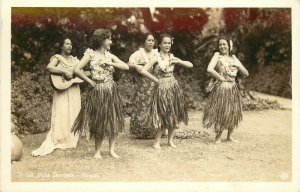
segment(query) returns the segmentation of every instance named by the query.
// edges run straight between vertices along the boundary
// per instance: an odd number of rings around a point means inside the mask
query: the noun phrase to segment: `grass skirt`
[[[117,136],[119,132],[123,131],[124,125],[123,105],[122,104],[121,98],[118,92],[116,82],[111,81],[104,83],[98,83],[95,87],[91,89],[83,105],[79,114],[74,123],[72,128],[72,132],[76,133],[78,132],[82,135],[88,138],[102,138],[106,137]]]
[[[161,128],[171,129],[178,128],[178,124],[181,122],[188,123],[187,105],[185,100],[184,95],[177,82],[173,76],[171,77],[163,78],[159,79],[159,83],[156,86],[152,92],[151,96],[151,100],[150,104],[148,108],[148,113],[145,113],[141,122],[143,122],[144,126],[148,126],[152,127],[156,129],[163,129]]]
[[[208,98],[207,104],[204,109],[203,120],[203,126],[206,128],[214,127],[216,133],[220,133],[225,129],[237,128],[238,124],[242,119],[242,111],[241,98],[238,86],[235,82],[216,82]]]

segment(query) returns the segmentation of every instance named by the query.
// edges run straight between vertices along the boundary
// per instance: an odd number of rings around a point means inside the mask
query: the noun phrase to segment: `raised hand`
[[[232,55],[232,59],[233,58],[235,62],[234,61],[230,67],[235,67],[239,68],[241,65],[240,61],[239,61],[235,55]]]

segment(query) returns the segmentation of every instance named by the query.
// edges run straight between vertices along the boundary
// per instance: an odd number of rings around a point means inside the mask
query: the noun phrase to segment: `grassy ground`
[[[37,148],[45,138],[46,133],[33,135],[24,136],[20,137],[24,144],[24,156],[20,162],[12,164],[12,181],[117,181],[291,181],[292,151],[291,135],[292,129],[291,121],[292,113],[290,109],[285,110],[251,111],[244,112],[244,119],[234,134],[235,138],[241,141],[236,144],[225,142],[219,145],[212,144],[214,133],[209,130],[204,130],[201,125],[201,111],[196,111],[190,112],[190,123],[188,127],[183,126],[179,129],[189,129],[207,131],[208,133],[201,138],[187,139],[175,139],[178,149],[172,149],[166,145],[166,139],[163,139],[162,150],[156,150],[151,147],[153,140],[137,140],[130,136],[128,132],[128,126],[129,119],[126,119],[126,132],[120,135],[118,140],[116,152],[122,157],[119,159],[114,159],[108,156],[108,142],[105,140],[102,152],[103,159],[97,160],[92,158],[94,150],[94,143],[81,139],[76,149],[60,150],[55,150],[52,154],[42,157],[31,157],[30,154],[32,150]],[[225,133],[223,136],[225,140]]]

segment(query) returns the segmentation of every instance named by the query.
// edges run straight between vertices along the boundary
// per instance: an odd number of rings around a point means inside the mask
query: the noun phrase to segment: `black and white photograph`
[[[285,191],[299,192],[299,122],[295,121],[299,112],[300,99],[297,87],[299,83],[299,54],[297,50],[300,28],[295,24],[300,6],[299,1],[267,1],[266,5],[259,1],[241,1],[236,4],[225,1],[213,1],[209,3],[202,1],[147,1],[143,2],[133,1],[74,2],[70,1],[21,2],[13,0],[9,3],[2,1],[1,16],[1,149],[1,191],[68,191]]]

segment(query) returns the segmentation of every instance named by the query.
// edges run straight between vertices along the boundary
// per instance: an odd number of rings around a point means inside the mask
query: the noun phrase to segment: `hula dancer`
[[[236,77],[238,72],[243,76],[249,76],[248,72],[241,63],[236,57],[235,55],[232,55],[232,41],[229,39],[221,37],[218,41],[218,46],[220,53],[216,52],[212,58],[208,66],[207,70],[216,80],[214,84],[210,94],[206,105],[204,109],[203,120],[203,125],[205,128],[209,128],[213,127],[216,133],[215,142],[217,144],[221,143],[221,137],[222,133],[226,128],[228,131],[227,140],[233,142],[239,142],[231,137],[234,130],[242,119],[242,111],[240,91],[236,82]]]
[[[153,49],[155,42],[154,36],[150,33],[146,33],[143,39],[144,46],[130,56],[128,64],[130,68],[134,70],[135,90],[134,96],[132,102],[134,106],[131,116],[130,123],[130,133],[136,137],[145,139],[146,138],[154,138],[157,130],[152,127],[143,126],[140,121],[140,117],[143,113],[147,113],[147,108],[150,104],[151,100],[150,95],[155,86],[155,82],[152,81],[136,72],[142,69],[144,65],[148,62],[154,57],[158,55],[158,49]],[[153,68],[149,70],[152,74]]]
[[[151,95],[151,102],[146,115],[141,117],[145,125],[151,126],[157,129],[155,140],[153,147],[160,150],[160,140],[163,133],[168,128],[168,143],[171,147],[176,148],[176,146],[173,142],[174,135],[179,123],[181,122],[188,123],[187,105],[182,91],[174,77],[173,73],[175,65],[177,65],[188,68],[194,67],[192,63],[188,61],[184,61],[178,58],[175,58],[173,54],[169,53],[173,42],[173,38],[168,34],[162,34],[159,40],[159,44],[160,50],[159,55],[150,60],[141,70],[141,74],[153,81],[157,83]],[[148,72],[153,66],[153,72],[155,76]]]
[[[105,29],[98,29],[92,34],[91,43],[92,49],[87,49],[83,57],[77,67],[75,68],[74,73],[79,77],[90,84],[92,88],[91,89],[77,118],[73,126],[72,131],[76,133],[79,132],[89,138],[95,138],[95,158],[101,158],[100,147],[102,142],[105,137],[109,137],[109,151],[111,156],[115,158],[119,157],[115,152],[115,144],[118,133],[122,131],[124,126],[123,109],[123,105],[116,84],[113,80],[113,73],[116,68],[123,70],[127,70],[129,69],[128,65],[109,52],[112,43],[110,30]],[[91,80],[80,70],[90,62]]]

